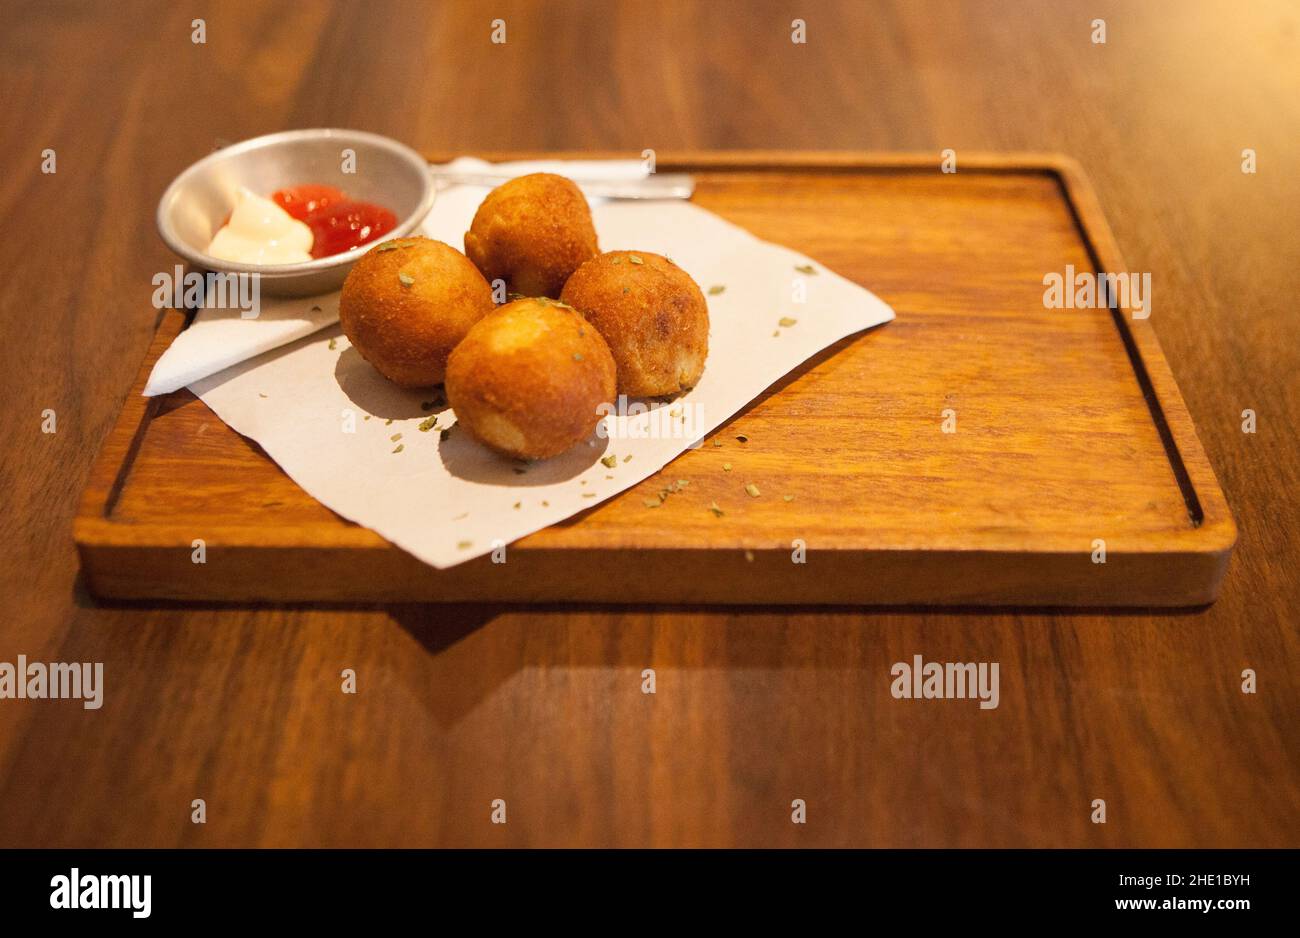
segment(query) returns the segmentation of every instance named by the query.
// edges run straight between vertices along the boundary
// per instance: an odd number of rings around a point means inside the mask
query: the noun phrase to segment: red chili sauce
[[[280,190],[272,194],[271,199],[293,217],[311,227],[314,239],[310,255],[314,258],[331,256],[351,250],[378,239],[396,227],[397,219],[394,213],[380,206],[352,200],[342,191],[334,187],[314,184],[304,184]]]

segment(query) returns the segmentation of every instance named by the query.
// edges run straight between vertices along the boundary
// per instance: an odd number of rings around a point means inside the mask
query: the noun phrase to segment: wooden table
[[[1297,337],[1300,12],[1286,3],[798,3],[808,43],[791,44],[790,3],[604,3],[160,3],[6,3],[0,11],[2,97],[0,303],[5,322],[0,415],[0,660],[103,661],[105,706],[87,711],[76,701],[0,700],[0,846],[588,845],[607,846],[1295,846],[1300,840],[1300,591]],[[995,150],[1059,150],[1078,158],[1092,178],[1129,265],[1153,275],[1153,322],[1241,531],[1221,599],[1211,608],[1176,613],[880,609],[357,607],[339,608],[98,606],[83,591],[68,528],[92,458],[118,410],[154,328],[150,277],[174,263],[153,232],[153,206],[171,175],[216,144],[287,127],[333,124],[382,131],[428,151],[720,149]],[[971,701],[898,701],[889,696],[890,665],[910,658],[1001,663],[1001,706],[984,712]],[[495,798],[508,802],[508,824],[489,822]],[[506,20],[507,43],[491,44],[492,18]],[[792,800],[807,802],[807,824],[790,823]],[[345,668],[356,670],[359,693],[340,693]],[[1244,668],[1257,672],[1258,694],[1240,692]],[[40,173],[43,149],[56,150],[57,173]],[[1243,148],[1257,151],[1258,173],[1242,173]],[[192,801],[205,799],[207,824],[191,824]],[[657,694],[641,693],[644,668],[656,670]],[[1091,823],[1093,799],[1106,800],[1107,823]],[[206,19],[206,44],[191,42],[194,17]],[[1093,19],[1106,19],[1107,43],[1092,43]],[[41,432],[44,410],[56,411],[57,433]],[[1244,409],[1256,412],[1256,433],[1242,433]]]

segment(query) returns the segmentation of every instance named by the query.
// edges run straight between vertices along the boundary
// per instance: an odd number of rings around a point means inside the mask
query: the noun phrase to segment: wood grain
[[[422,566],[368,530],[343,520],[315,501],[186,390],[155,402],[138,399],[150,370],[180,328],[174,313],[153,344],[88,487],[74,528],[89,586],[99,597],[231,600],[327,600],[695,602],[812,604],[1195,605],[1214,599],[1236,532],[1162,355],[1144,320],[1117,309],[1043,309],[1043,274],[1071,270],[1123,270],[1105,223],[1078,168],[1056,157],[965,155],[957,179],[941,173],[932,157],[795,154],[771,158],[663,155],[661,167],[697,176],[697,204],[803,252],[859,283],[878,285],[900,317],[886,328],[847,338],[799,367],[662,471],[611,500],[512,545],[504,567],[485,557],[443,572]],[[679,478],[690,484],[651,512],[645,502]],[[766,338],[778,312],[755,308],[753,328]],[[203,536],[208,563],[191,563],[192,540]],[[1092,562],[1097,538],[1106,542],[1106,563]],[[806,551],[805,563],[790,563],[796,542]]]
[[[106,705],[93,712],[72,701],[0,701],[0,845],[433,845],[1294,846],[1300,841],[1297,504],[1300,343],[1294,342],[1300,142],[1294,100],[1300,80],[1296,8],[1284,3],[800,2],[810,43],[789,44],[789,3],[202,3],[139,2],[116,4],[11,2],[0,8],[0,216],[17,236],[0,239],[0,310],[5,326],[0,373],[0,658],[105,662]],[[173,263],[153,234],[152,207],[173,173],[215,144],[287,127],[335,124],[385,132],[427,151],[804,149],[1065,151],[1088,172],[1130,269],[1153,273],[1156,332],[1240,532],[1219,601],[1194,613],[1063,614],[1041,609],[947,611],[644,606],[506,610],[493,605],[350,607],[96,605],[81,587],[70,531],[78,496],[154,332],[149,277]],[[895,701],[889,694],[889,665],[919,653],[929,660],[1001,662],[1002,704],[982,712],[970,701]],[[508,19],[507,45],[487,43],[491,17]],[[506,797],[510,823],[488,824],[488,803]],[[360,694],[339,694],[341,669],[357,669]],[[189,43],[190,19],[207,18],[208,45]],[[1258,671],[1259,694],[1240,694],[1241,669]],[[208,824],[189,823],[190,801],[208,800]],[[58,150],[58,174],[38,172],[44,147]],[[1088,822],[1092,799],[1107,799],[1108,824]],[[808,825],[788,821],[794,797],[808,801]],[[1092,18],[1108,20],[1105,46],[1088,41]],[[640,693],[642,669],[657,671],[658,694]],[[1257,174],[1239,171],[1245,147],[1258,152]],[[58,412],[58,433],[39,432],[45,408]],[[1257,412],[1257,433],[1240,430],[1245,408]]]

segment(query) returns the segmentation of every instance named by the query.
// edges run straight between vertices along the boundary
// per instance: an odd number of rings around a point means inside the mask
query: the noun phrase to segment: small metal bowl
[[[398,224],[383,239],[406,236],[418,227],[434,204],[435,187],[426,161],[414,150],[385,136],[359,131],[327,128],[286,131],[253,138],[215,151],[184,170],[164,192],[157,209],[157,228],[167,247],[198,269],[223,273],[260,274],[261,290],[270,295],[305,296],[327,293],[339,289],[352,266],[369,246],[303,263],[276,265],[237,264],[206,255],[205,249],[234,206],[240,185],[265,197],[284,187],[315,183],[336,186],[352,198],[387,208],[399,218]],[[345,149],[354,152],[355,173],[344,173]]]

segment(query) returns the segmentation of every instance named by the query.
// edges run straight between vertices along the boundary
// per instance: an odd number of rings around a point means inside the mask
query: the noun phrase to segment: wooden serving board
[[[442,572],[422,564],[370,531],[341,519],[298,488],[256,445],[234,433],[187,390],[148,400],[139,394],[156,358],[186,323],[180,313],[166,313],[134,388],[94,468],[74,533],[90,587],[97,596],[252,601],[535,601],[1145,606],[1194,605],[1213,601],[1235,540],[1235,526],[1149,322],[1120,309],[1046,309],[1043,276],[1054,271],[1127,271],[1088,183],[1074,162],[1055,156],[961,156],[957,174],[940,173],[936,156],[749,153],[660,158],[659,170],[695,173],[697,203],[762,237],[791,247],[871,289],[897,310],[897,321],[840,342],[797,369],[660,474],[572,519],[518,541],[502,565],[485,557]],[[653,511],[643,503],[673,479],[689,479],[690,487]],[[206,543],[206,564],[192,563],[192,543]],[[772,497],[745,498],[742,478]],[[796,540],[806,546],[806,563],[791,562]],[[956,432],[943,432],[944,411],[955,413]],[[1105,541],[1105,563],[1094,562],[1098,541]],[[714,500],[727,508],[721,519],[707,509]]]

